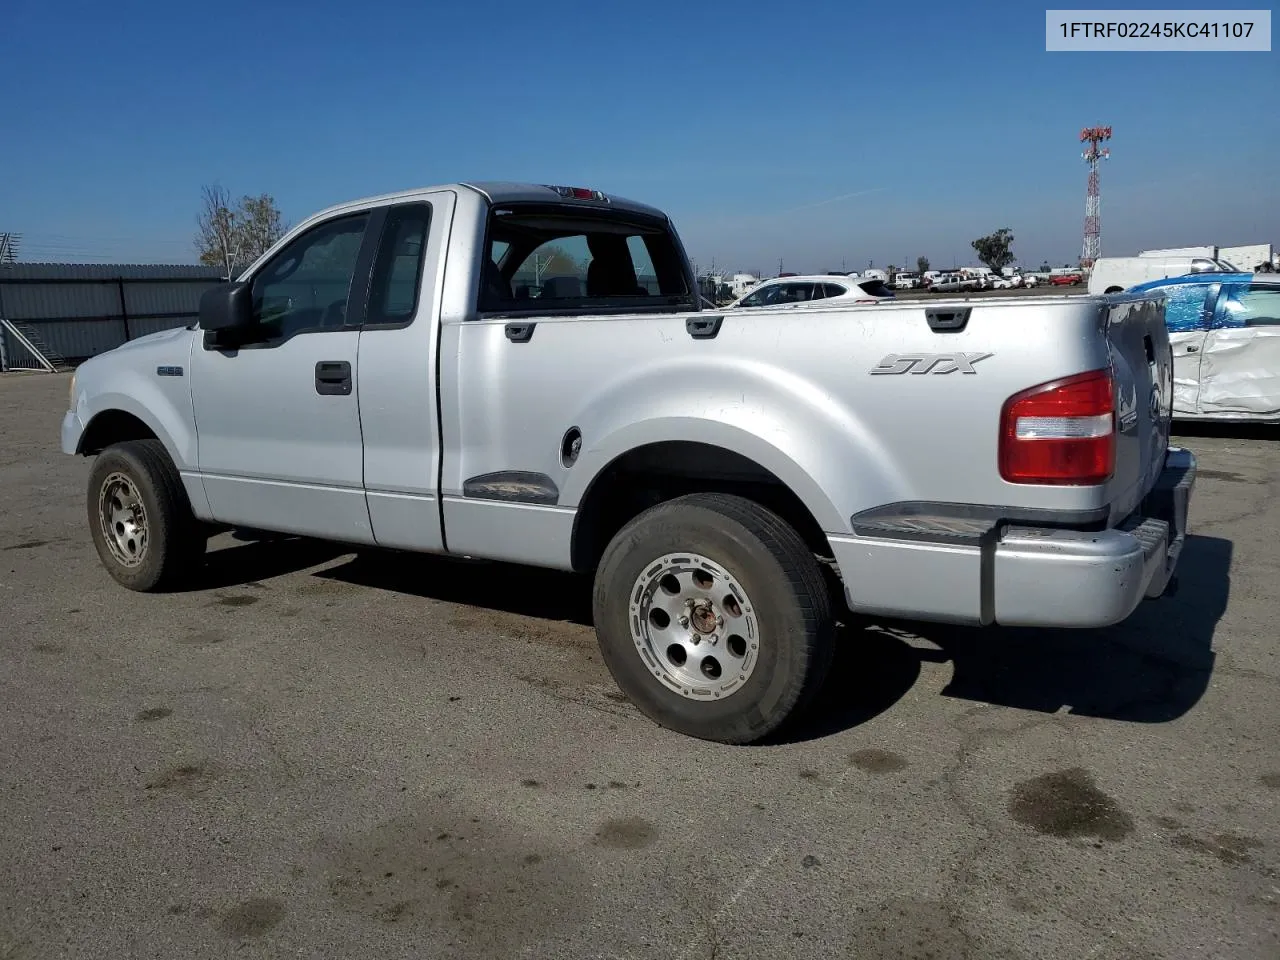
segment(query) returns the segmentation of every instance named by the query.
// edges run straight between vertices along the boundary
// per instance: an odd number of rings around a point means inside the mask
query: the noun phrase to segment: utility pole
[[[1109,148],[1099,148],[1099,143],[1109,140],[1112,134],[1112,127],[1097,126],[1081,129],[1079,140],[1087,145],[1081,156],[1089,165],[1089,172],[1086,197],[1084,236],[1080,266],[1085,269],[1089,269],[1101,254],[1100,235],[1100,192],[1098,162],[1109,158]]]

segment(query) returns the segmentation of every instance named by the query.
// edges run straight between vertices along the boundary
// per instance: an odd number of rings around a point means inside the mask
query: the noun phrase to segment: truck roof
[[[348,209],[358,208],[374,202],[406,200],[445,190],[470,191],[480,194],[493,204],[543,202],[582,203],[596,209],[614,209],[666,219],[665,212],[649,205],[600,190],[608,205],[597,201],[568,199],[558,193],[555,185],[502,181],[461,181],[419,187],[406,190],[356,198],[320,210],[306,218],[306,223]]]

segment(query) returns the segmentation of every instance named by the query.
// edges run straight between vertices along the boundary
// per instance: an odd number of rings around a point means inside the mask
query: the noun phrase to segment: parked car
[[[139,338],[82,364],[71,383],[60,449],[95,459],[87,474],[87,531],[108,574],[131,591],[161,591],[195,577],[213,532],[240,527],[318,538],[360,549],[387,548],[575,571],[594,578],[593,618],[603,660],[622,691],[650,718],[684,734],[732,743],[758,741],[812,700],[832,663],[838,609],[952,622],[1086,628],[1114,624],[1166,589],[1181,554],[1196,458],[1169,443],[1171,367],[1161,296],[888,302],[830,298],[833,309],[702,309],[695,278],[674,225],[660,210],[592,189],[504,183],[456,183],[344,203],[302,220],[235,280],[203,294],[197,324]],[[523,297],[515,282],[556,249],[571,254],[575,272],[543,279],[540,297]],[[496,596],[520,573],[497,567],[482,575]]]
[[[792,275],[768,280],[756,287],[746,295],[728,305],[727,309],[737,309],[792,307],[814,304],[831,306],[834,300],[839,304],[852,303],[872,303],[896,298],[894,292],[884,281],[877,279],[859,279],[826,275]]]
[[[1131,288],[1137,294],[1162,293],[1167,299],[1165,313],[1174,361],[1174,393],[1173,416],[1179,419],[1280,422],[1280,275],[1267,273],[1193,274],[1153,281]]]

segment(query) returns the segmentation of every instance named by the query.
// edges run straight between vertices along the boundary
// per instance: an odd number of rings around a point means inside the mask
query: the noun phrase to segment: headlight
[[[76,375],[74,371],[70,381],[68,397],[68,405],[69,409],[75,409],[76,383]]]

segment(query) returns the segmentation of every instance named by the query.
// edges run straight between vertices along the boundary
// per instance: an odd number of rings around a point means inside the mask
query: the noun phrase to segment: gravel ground
[[[87,535],[83,492],[89,464],[57,451],[65,375],[0,377],[0,485],[9,517],[0,547],[0,957],[343,957],[748,958],[1261,958],[1280,957],[1280,639],[1275,628],[1280,597],[1280,449],[1275,432],[1203,429],[1184,439],[1202,459],[1178,594],[1146,605],[1122,626],[1095,632],[980,630],[897,622],[853,624],[821,704],[785,742],[739,749],[692,741],[654,727],[619,697],[592,644],[587,583],[547,572],[392,555],[354,555],[306,541],[217,538],[197,589],[167,596],[140,596],[116,587],[99,565]]]

